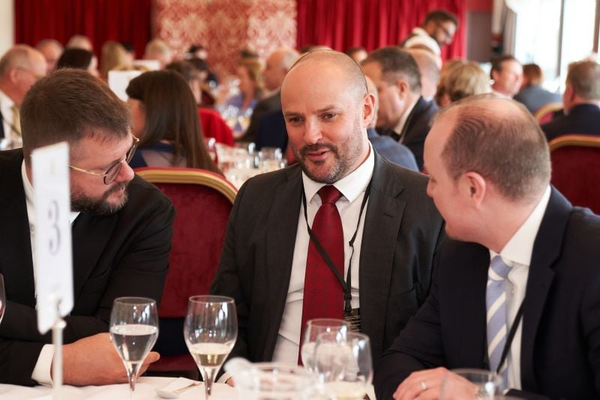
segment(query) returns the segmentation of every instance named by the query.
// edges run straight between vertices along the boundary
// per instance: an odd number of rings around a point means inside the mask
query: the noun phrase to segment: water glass
[[[497,374],[488,370],[472,369],[456,369],[448,372],[443,379],[440,391],[440,400],[450,400],[468,398],[486,400],[494,400],[496,395],[501,395],[504,387],[501,377]]]
[[[205,384],[205,392],[206,400],[210,398],[214,380],[223,363],[233,348],[237,338],[238,331],[236,310],[234,300],[228,297],[206,295],[208,296],[194,296],[189,299],[184,325],[184,338],[187,346],[199,369]]]
[[[110,322],[110,334],[112,342],[124,363],[129,381],[130,399],[133,399],[133,395],[137,378],[144,360],[156,342],[158,335],[158,319],[156,302],[150,298],[132,297],[122,297],[114,300]]]
[[[307,321],[301,348],[301,354],[302,364],[308,369],[313,372],[315,372],[313,363],[316,343],[319,335],[323,333],[338,333],[344,336],[350,330],[350,326],[346,321],[339,319],[318,318]]]

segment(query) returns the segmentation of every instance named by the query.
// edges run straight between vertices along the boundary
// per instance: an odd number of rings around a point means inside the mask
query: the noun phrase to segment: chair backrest
[[[193,295],[207,294],[217,269],[225,234],[227,223],[237,191],[233,186],[220,175],[205,170],[186,168],[140,168],[135,171],[141,177],[157,186],[172,201],[177,213],[175,219],[171,254],[169,259],[170,266],[159,310],[160,318],[176,318],[185,316],[188,298]]]
[[[571,201],[573,205],[588,207],[597,214],[600,214],[600,136],[572,134],[558,137],[549,143],[552,166],[552,184]]]
[[[545,105],[535,112],[534,116],[537,121],[539,125],[549,122],[554,118],[555,112],[563,109],[563,103],[550,103]]]

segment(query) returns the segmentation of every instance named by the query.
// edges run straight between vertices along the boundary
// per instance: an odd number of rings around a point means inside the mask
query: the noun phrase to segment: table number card
[[[34,150],[32,154],[32,161],[36,230],[34,235],[35,239],[35,258],[38,322],[38,328],[42,334],[47,332],[62,316],[66,316],[71,310],[73,306],[72,247],[71,238],[71,228],[69,218],[70,213],[69,160],[69,151],[67,142],[57,144]]]

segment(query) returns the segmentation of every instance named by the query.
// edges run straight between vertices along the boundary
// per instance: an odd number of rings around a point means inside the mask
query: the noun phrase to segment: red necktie
[[[316,318],[343,318],[343,288],[312,241],[310,240],[308,252],[304,286],[301,334],[300,342],[303,342],[304,330],[307,321]],[[341,219],[335,203],[343,196],[334,186],[329,185],[323,187],[318,191],[322,204],[316,214],[312,226],[312,230],[319,242],[333,262],[342,276],[344,275],[344,240]]]

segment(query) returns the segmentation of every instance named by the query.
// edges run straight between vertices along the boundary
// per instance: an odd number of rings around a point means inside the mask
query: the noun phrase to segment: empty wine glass
[[[364,398],[371,384],[373,371],[369,337],[360,333],[348,332],[344,335],[338,333],[323,333],[318,336],[314,356],[314,367],[319,379],[337,399],[354,400],[360,400]]]
[[[450,400],[467,398],[485,400],[494,400],[496,395],[501,395],[503,387],[502,378],[497,374],[488,370],[470,369],[455,369],[446,373],[442,381],[439,400]]]
[[[205,391],[206,399],[210,398],[214,380],[223,363],[233,348],[237,338],[237,318],[234,300],[228,297],[218,296],[194,296],[189,298],[184,327],[184,338],[187,346],[197,365],[205,383]]]
[[[350,326],[346,321],[339,319],[318,318],[307,321],[301,349],[301,358],[304,366],[311,371],[315,372],[313,363],[315,348],[318,336],[323,333],[339,333],[343,335],[349,331]]]
[[[4,284],[3,276],[4,275],[0,274],[0,324],[2,321],[6,305],[6,298]]]
[[[156,342],[158,335],[158,320],[156,302],[150,298],[132,297],[122,297],[114,300],[110,323],[110,337],[125,366],[129,382],[130,399],[132,399],[138,374],[145,358]]]

